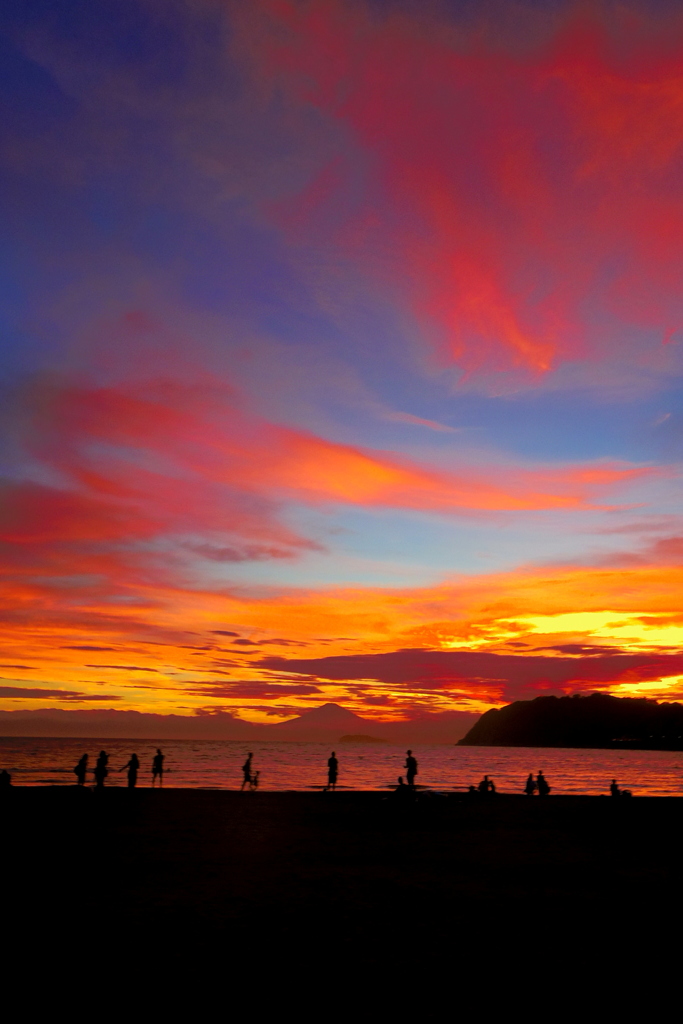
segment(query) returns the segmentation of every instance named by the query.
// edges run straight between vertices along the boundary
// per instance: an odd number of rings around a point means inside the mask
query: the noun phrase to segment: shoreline
[[[326,801],[371,800],[375,801],[390,800],[395,804],[409,808],[416,806],[425,807],[446,801],[474,806],[494,806],[505,803],[519,803],[523,805],[544,805],[550,802],[561,801],[565,802],[604,801],[617,805],[648,802],[675,801],[683,802],[683,795],[633,795],[625,800],[613,797],[607,793],[596,794],[552,793],[545,797],[529,797],[522,793],[498,792],[491,797],[460,790],[443,790],[426,787],[417,788],[413,800],[402,801],[394,796],[397,787],[388,785],[386,789],[339,789],[333,792],[325,792],[322,786],[303,789],[242,791],[238,788],[210,787],[136,787],[131,790],[126,785],[106,786],[101,791],[92,786],[29,783],[22,785],[14,785],[0,794],[0,802],[12,798],[13,794],[21,792],[67,794],[89,794],[98,799],[108,799],[108,794],[118,794],[111,799],[121,799],[120,793],[133,799],[146,794],[158,794],[160,798],[192,794],[207,794],[220,798],[240,797],[245,800],[284,800],[294,798],[322,798]]]
[[[683,796],[683,755],[667,751],[614,751],[591,749],[534,748],[433,746],[416,749],[419,771],[416,781],[420,793],[422,785],[436,793],[464,793],[486,776],[494,782],[499,796],[522,793],[529,777],[542,769],[555,795],[606,795],[614,778],[621,789],[639,796]],[[109,771],[105,787],[126,787],[126,772],[120,772],[135,752],[139,760],[138,787],[149,788],[152,782],[151,767],[157,747],[151,743],[104,742],[40,739],[6,739],[0,743],[0,769],[8,770],[16,787],[52,785],[70,786],[76,783],[74,768],[86,752],[89,756],[86,785],[94,785],[93,771],[99,749],[108,751]],[[242,786],[244,761],[249,748],[233,743],[194,743],[162,744],[165,757],[164,783],[167,787],[234,791]],[[330,749],[321,744],[254,744],[253,768],[259,771],[259,792],[319,792],[327,783],[327,765]],[[368,791],[389,792],[400,776],[405,777],[405,749],[386,745],[358,746],[342,753],[337,746],[339,791],[361,792]]]

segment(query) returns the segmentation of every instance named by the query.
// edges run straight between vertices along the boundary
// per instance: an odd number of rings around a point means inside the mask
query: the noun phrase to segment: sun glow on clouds
[[[445,5],[339,0],[198,4],[215,31],[195,25],[193,4],[176,35],[183,59],[147,67],[148,50],[103,21],[99,48],[38,33],[15,33],[25,64],[38,67],[54,93],[69,95],[68,122],[22,130],[0,159],[6,194],[29,226],[48,200],[36,237],[21,237],[18,251],[41,251],[20,283],[30,299],[13,323],[22,359],[3,376],[3,474],[0,480],[0,708],[97,706],[196,714],[228,709],[254,721],[276,720],[332,699],[378,719],[482,709],[542,693],[605,691],[683,699],[683,545],[680,515],[680,382],[683,329],[683,18],[580,5],[547,14],[537,6],[483,5],[469,21]],[[155,6],[147,42],[180,8]],[[418,566],[420,544],[433,530],[436,558]],[[488,573],[462,571],[476,542]],[[376,567],[390,565],[404,573],[392,589]],[[25,207],[16,186],[17,168],[29,170]],[[59,354],[51,334],[76,339]],[[656,409],[641,396],[667,390]]]
[[[675,698],[683,694],[683,657],[676,643],[682,628],[664,594],[683,585],[681,569],[626,569],[620,574],[587,569],[462,579],[454,583],[408,591],[355,590],[248,595],[203,592],[127,584],[133,601],[121,607],[88,594],[80,606],[72,593],[59,607],[48,587],[27,587],[32,603],[6,609],[1,662],[26,667],[11,678],[34,682],[46,679],[90,696],[113,695],[121,707],[156,710],[230,708],[257,720],[332,699],[381,718],[431,711],[484,709],[533,693],[604,689],[635,696],[648,689]],[[615,611],[569,612],[578,589],[590,591],[592,605]],[[627,595],[638,590],[638,613],[625,609]],[[533,614],[534,607],[556,606],[554,614]],[[85,633],[93,650],[78,650]],[[22,706],[43,706],[33,694]],[[4,707],[17,707],[16,699],[5,699]]]
[[[657,649],[662,645],[674,648],[683,647],[683,624],[648,622],[645,613],[635,611],[626,616],[612,611],[597,612],[573,612],[555,615],[542,615],[518,618],[515,623],[520,633],[527,629],[534,634],[571,636],[585,638],[585,642],[613,643],[624,649]]]

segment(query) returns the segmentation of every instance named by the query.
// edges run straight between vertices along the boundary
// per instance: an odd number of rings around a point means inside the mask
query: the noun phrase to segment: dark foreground
[[[19,788],[2,795],[4,964],[37,964],[68,979],[72,1000],[83,985],[103,985],[113,1000],[131,985],[139,998],[159,999],[162,992],[199,999],[216,986],[264,997],[285,991],[304,1002],[332,984],[336,1006],[361,999],[366,1007],[423,991],[423,1015],[429,1019],[446,990],[459,1000],[483,984],[498,985],[504,971],[531,984],[529,999],[547,977],[573,975],[563,999],[592,972],[596,979],[636,974],[652,961],[660,974],[659,993],[669,973],[669,955],[678,973],[681,899],[683,801],[675,798],[618,800],[590,797],[509,797],[425,796],[409,807],[375,793],[243,793],[178,790],[96,793],[75,788]]]

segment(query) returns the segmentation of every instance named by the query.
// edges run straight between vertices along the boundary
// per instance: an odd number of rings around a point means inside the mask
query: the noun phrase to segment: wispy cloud
[[[234,14],[242,28],[237,45],[249,56],[259,84],[284,92],[289,103],[348,129],[359,153],[332,160],[281,211],[282,229],[322,250],[330,237],[335,250],[411,311],[441,353],[470,374],[521,368],[537,379],[567,361],[585,361],[586,384],[594,362],[649,364],[663,374],[674,365],[659,342],[675,337],[683,322],[677,276],[681,246],[677,225],[682,211],[677,171],[683,140],[678,42],[683,38],[683,24],[676,10],[649,23],[644,7],[632,22],[606,9],[567,5],[562,11],[517,8],[514,25],[504,4],[490,4],[465,23],[439,9],[388,4],[380,16],[370,4],[334,0],[322,6],[260,1]],[[641,327],[644,339],[629,349],[622,336],[625,324]],[[359,200],[357,180],[363,173],[365,189]]]

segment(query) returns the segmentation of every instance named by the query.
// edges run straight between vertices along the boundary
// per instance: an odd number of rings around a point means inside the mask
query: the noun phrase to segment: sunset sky
[[[332,700],[370,718],[419,718],[433,712],[478,711],[542,693],[606,692],[683,700],[683,8],[678,2],[595,3],[423,0],[8,0],[1,12],[0,239],[0,547],[2,567],[0,709],[111,708],[190,714],[228,711],[250,721],[278,721]]]

